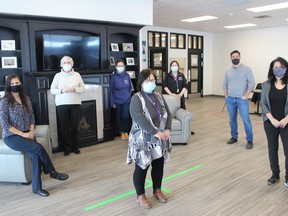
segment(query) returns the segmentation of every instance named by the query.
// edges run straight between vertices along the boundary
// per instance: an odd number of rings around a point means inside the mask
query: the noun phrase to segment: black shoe
[[[54,172],[50,173],[50,177],[58,180],[67,180],[69,177],[69,175],[63,173],[59,173],[56,171],[52,171]]]
[[[232,144],[237,142],[237,139],[232,137],[233,138],[230,138],[227,142],[227,144]]]
[[[78,148],[74,148],[76,149],[73,149],[73,152],[76,154],[80,154],[81,153],[79,149]]]
[[[192,131],[191,130],[191,135],[194,135],[196,133]]]
[[[280,179],[279,176],[273,175],[272,174],[271,178],[268,179],[267,182],[268,185],[271,186],[275,185],[278,181],[279,182]],[[288,187],[286,184],[287,181],[286,180],[284,184]]]
[[[69,156],[71,152],[72,151],[64,151],[64,156]]]
[[[248,141],[246,147],[246,149],[252,149],[253,147],[253,141]]]
[[[40,189],[36,190],[33,190],[33,193],[37,194],[41,196],[45,197],[49,196],[49,194],[46,190]]]

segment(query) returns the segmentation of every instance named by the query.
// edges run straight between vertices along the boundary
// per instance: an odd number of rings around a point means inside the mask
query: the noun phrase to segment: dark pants
[[[69,152],[79,147],[78,141],[79,137],[78,129],[80,117],[80,109],[81,105],[62,105],[55,107],[57,108],[57,112],[58,118],[60,122],[61,140],[62,148],[63,146],[64,150]]]
[[[164,163],[164,159],[162,156],[161,158],[154,160],[153,160],[151,165],[152,165],[151,175],[153,184],[153,189],[161,189],[163,175]],[[144,170],[141,168],[136,164],[133,176],[133,180],[134,186],[136,190],[137,195],[141,195],[145,193],[145,181],[148,169],[149,169],[149,166]]]
[[[180,103],[181,101],[181,103],[180,107],[186,110],[185,99],[184,94],[181,98]]]
[[[43,189],[42,188],[41,173],[43,168],[44,173],[47,174],[52,172],[56,170],[55,169],[52,163],[48,154],[42,145],[37,142],[35,138],[35,140],[33,140],[16,135],[13,135],[8,137],[4,138],[4,141],[7,146],[14,150],[23,152],[27,152],[32,162],[32,186],[33,190]]]
[[[279,134],[282,141],[284,153],[285,155],[285,166],[286,172],[285,177],[287,181],[288,179],[288,128],[287,124],[285,128],[275,128],[269,120],[264,121],[264,127],[267,138],[268,144],[269,158],[270,162],[270,166],[273,175],[279,175],[280,171],[278,155],[279,144],[278,139],[279,141]]]
[[[115,104],[116,106],[115,110],[117,125],[118,129],[120,133],[129,133],[129,109],[130,103],[127,103],[123,104]]]

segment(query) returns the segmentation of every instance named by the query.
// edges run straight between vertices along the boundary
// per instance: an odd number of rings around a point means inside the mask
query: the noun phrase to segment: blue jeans
[[[121,104],[115,104],[116,106],[115,110],[117,125],[118,129],[120,133],[129,133],[130,128],[129,127],[129,111],[130,101],[129,103]]]
[[[230,119],[230,123],[231,135],[232,137],[237,139],[238,137],[238,126],[237,119],[238,109],[239,111],[239,112],[243,122],[246,135],[246,140],[249,141],[253,141],[252,125],[250,120],[249,111],[249,102],[248,100],[244,100],[240,98],[234,97],[227,97],[226,100],[226,104]]]
[[[42,145],[37,142],[36,139],[33,140],[16,135],[13,135],[8,137],[4,138],[4,141],[7,146],[14,150],[18,151],[27,152],[32,162],[32,186],[33,190],[37,190],[42,189],[41,173],[43,168],[44,173],[47,174],[52,172],[56,170],[55,169],[48,154]]]

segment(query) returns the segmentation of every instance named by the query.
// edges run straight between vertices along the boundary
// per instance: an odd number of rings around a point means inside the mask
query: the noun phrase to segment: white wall
[[[222,33],[214,34],[213,45],[213,63],[212,92],[216,95],[223,95],[222,85],[224,74],[226,69],[231,66],[230,56],[230,52],[236,49],[241,52],[241,63],[248,65],[252,69],[255,79],[256,84],[266,80],[270,63],[274,59],[279,56],[288,59],[288,42],[287,38],[288,32],[288,27],[273,27],[275,28],[270,28],[254,30],[249,30],[226,33]]]
[[[103,21],[107,21],[125,23],[136,24],[151,25],[153,22],[153,0],[121,0],[123,1],[115,0],[51,0],[47,1],[31,0],[27,0],[23,1],[19,0],[0,0],[0,13],[4,13],[26,15],[30,15],[54,17],[73,18]]]
[[[167,32],[168,34],[168,47],[170,47],[170,39],[169,41],[170,32],[175,33],[196,35],[200,35],[204,37],[204,59],[203,76],[204,74],[203,81],[203,95],[208,95],[213,94],[212,89],[212,75],[213,69],[212,71],[213,65],[213,34],[209,33],[194,31],[184,30],[180,29],[168,28],[153,26],[144,26],[140,31],[140,50],[142,50],[141,47],[142,41],[145,40],[146,42],[146,55],[147,53],[146,61],[141,61],[142,59],[142,51],[140,54],[140,70],[144,68],[148,67],[148,59],[149,61],[147,50],[147,33],[148,31],[152,31]],[[168,64],[170,64],[169,59],[173,57],[178,58],[186,58],[186,69],[188,64],[187,55],[188,51],[187,46],[187,39],[188,37],[186,35],[186,49],[168,49]],[[183,71],[183,72],[186,76],[187,78],[187,71]],[[184,67],[182,66],[180,65],[180,67]]]

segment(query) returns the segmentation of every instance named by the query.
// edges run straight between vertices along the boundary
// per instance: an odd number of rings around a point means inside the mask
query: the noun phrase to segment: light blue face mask
[[[277,77],[283,77],[284,76],[286,72],[286,68],[273,68],[273,74]]]
[[[142,86],[144,92],[148,93],[152,93],[156,87],[156,86],[155,82],[150,82],[146,83],[144,82]]]
[[[174,73],[178,72],[178,67],[176,66],[172,66],[171,69],[172,73]]]
[[[117,66],[116,69],[118,73],[122,73],[124,71],[125,67],[119,66]]]

